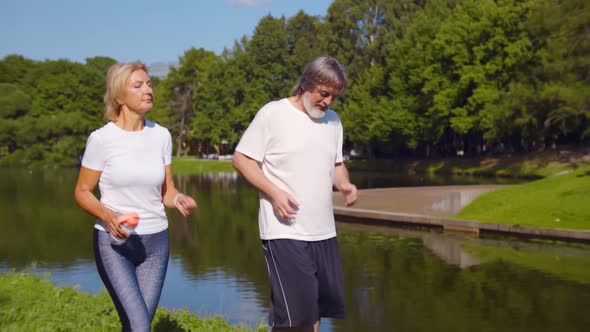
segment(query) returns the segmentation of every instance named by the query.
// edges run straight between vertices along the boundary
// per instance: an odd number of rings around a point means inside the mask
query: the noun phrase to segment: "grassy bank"
[[[590,148],[584,147],[576,147],[534,152],[523,154],[507,154],[499,156],[438,158],[425,159],[379,160],[375,161],[353,160],[346,163],[350,170],[359,170],[390,171],[399,174],[445,174],[514,177],[537,178],[545,177],[569,170],[573,170],[581,166],[590,164]]]
[[[590,166],[586,165],[568,174],[552,176],[525,184],[508,187],[487,193],[481,196],[459,213],[454,218],[514,225],[555,228],[578,229],[590,229],[590,184]]]
[[[197,159],[193,157],[173,157],[172,161],[172,165],[174,174],[180,174],[185,175],[213,173],[226,172],[233,172],[235,171],[231,165],[231,161],[221,160],[211,160]]]
[[[95,296],[77,291],[71,287],[57,287],[45,278],[24,274],[10,273],[0,275],[0,330],[5,331],[120,331],[121,327],[112,301],[106,292],[102,292]],[[251,329],[232,326],[226,321],[219,317],[201,318],[182,310],[171,311],[163,308],[158,308],[152,327],[154,331],[252,331]],[[257,331],[266,331],[265,327],[261,326]]]

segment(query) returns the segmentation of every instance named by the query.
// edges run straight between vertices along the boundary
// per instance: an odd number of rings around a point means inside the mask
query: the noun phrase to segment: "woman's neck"
[[[113,121],[117,126],[124,130],[129,131],[140,131],[145,127],[145,121],[144,116],[130,110],[124,106],[116,120]]]

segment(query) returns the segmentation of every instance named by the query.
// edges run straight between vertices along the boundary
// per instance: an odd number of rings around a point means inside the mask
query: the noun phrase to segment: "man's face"
[[[330,87],[323,85],[319,85],[315,90],[309,91],[304,92],[303,97],[303,104],[306,111],[311,118],[315,119],[319,119],[323,117],[328,109],[332,103],[338,96],[337,91]]]

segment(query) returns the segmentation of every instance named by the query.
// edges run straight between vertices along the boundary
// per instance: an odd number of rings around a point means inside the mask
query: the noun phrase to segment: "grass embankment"
[[[581,148],[567,148],[509,155],[478,157],[457,157],[437,159],[399,160],[380,160],[376,161],[352,160],[346,163],[349,169],[354,170],[392,171],[402,174],[443,174],[489,176],[511,177],[518,178],[542,178],[565,171],[574,169],[580,165],[590,164],[590,148],[583,147]]]
[[[460,219],[524,226],[573,229],[590,229],[590,181],[590,165],[585,165],[580,167],[575,171],[567,174],[551,176],[546,178],[521,185],[512,186],[487,193],[478,198],[454,217]]]
[[[0,330],[5,331],[120,331],[121,328],[116,310],[108,294],[104,291],[95,296],[77,291],[71,287],[56,287],[51,282],[44,278],[36,276],[17,273],[0,274]],[[252,331],[251,329],[232,326],[220,317],[200,318],[184,310],[171,311],[158,307],[152,326],[152,331]],[[264,327],[260,326],[257,331],[267,331]]]
[[[172,157],[172,166],[174,174],[193,175],[210,173],[231,172],[235,172],[232,166],[231,161],[221,160],[209,160],[199,159],[192,157]]]

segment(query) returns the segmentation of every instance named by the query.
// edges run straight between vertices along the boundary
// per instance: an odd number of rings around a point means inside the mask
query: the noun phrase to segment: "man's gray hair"
[[[334,89],[339,96],[345,89],[347,82],[344,66],[335,58],[330,56],[321,56],[313,60],[306,64],[297,84],[292,91],[292,96],[298,96],[307,91],[314,91],[319,85],[324,85]]]

